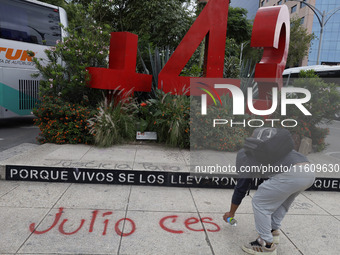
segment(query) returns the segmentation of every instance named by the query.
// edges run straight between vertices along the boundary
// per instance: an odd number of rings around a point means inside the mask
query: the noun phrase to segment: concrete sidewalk
[[[151,254],[229,254],[233,255],[244,254],[240,246],[256,238],[250,197],[245,198],[236,216],[239,225],[233,227],[223,221],[222,216],[228,208],[233,190],[136,186],[52,183],[0,181],[0,254]],[[311,191],[304,193],[297,198],[283,223],[281,231],[281,241],[278,247],[278,254],[285,255],[335,255],[340,253],[340,192],[319,192]],[[31,233],[36,228],[37,232]]]
[[[250,197],[245,198],[236,216],[238,223],[237,227],[232,227],[222,220],[222,215],[228,210],[233,190],[227,189],[213,189],[189,187],[182,188],[129,185],[118,185],[71,183],[5,181],[5,168],[9,165],[52,167],[72,170],[86,168],[101,171],[112,169],[120,169],[128,171],[143,171],[183,173],[189,171],[190,151],[164,147],[157,145],[125,145],[104,149],[81,145],[59,145],[47,144],[40,146],[33,146],[29,144],[24,144],[18,147],[0,153],[0,203],[0,254],[223,254],[240,255],[245,254],[239,246],[256,239],[251,202],[251,196],[256,191],[251,191]],[[339,254],[340,246],[340,192],[306,191],[297,198],[283,223],[281,231],[281,240],[277,254],[293,255],[298,254],[310,255],[323,254],[331,255]],[[308,158],[316,164],[339,164],[339,159],[321,154],[311,154]],[[228,163],[235,164],[235,153],[226,153],[225,158]],[[340,186],[337,181],[326,185]],[[332,178],[338,178],[333,172]]]

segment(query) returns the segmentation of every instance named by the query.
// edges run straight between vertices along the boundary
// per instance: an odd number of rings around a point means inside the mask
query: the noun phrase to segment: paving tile
[[[200,212],[224,212],[229,210],[232,196],[234,190],[208,189],[191,189],[196,205]],[[295,200],[289,210],[288,214],[296,214],[323,215],[327,215],[327,212],[321,208],[315,203],[310,200],[303,195],[300,194]],[[252,206],[252,196],[256,193],[255,189],[250,191],[250,196],[246,196],[239,207],[237,213],[253,213]]]
[[[37,254],[41,253],[74,254],[117,254],[120,240],[120,237],[115,230],[115,225],[120,222],[122,222],[126,211],[117,211],[99,210],[96,215],[96,217],[92,217],[95,215],[93,210],[65,209],[64,210],[59,220],[51,230],[52,223],[56,220],[56,216],[59,212],[59,209],[53,209],[37,228],[37,230],[42,232],[50,229],[50,230],[45,233],[37,234],[33,233],[18,252],[18,254],[32,253]],[[106,213],[112,213],[111,215],[102,215]],[[91,229],[91,222],[94,221],[94,222]]]
[[[133,162],[121,161],[108,161],[102,160],[98,161],[94,160],[72,160],[50,159],[46,159],[46,160],[39,162],[44,166],[53,167],[74,168],[79,168],[100,169],[112,169],[127,170],[131,170],[133,166]]]
[[[190,156],[191,158],[190,150],[185,149],[181,149],[180,152],[182,155],[185,161],[186,166],[187,165],[190,165]]]
[[[161,187],[163,188],[156,187],[144,186],[132,186],[128,209],[131,210],[156,211],[166,211],[189,212],[195,212],[197,211],[195,206],[189,189],[187,188]]]
[[[104,209],[125,210],[126,208],[130,192],[130,186],[122,185],[110,185],[88,184],[72,184],[55,206],[55,208],[63,207],[65,208],[69,208],[98,209]]]
[[[323,192],[317,191],[319,192],[311,191],[307,191],[303,193],[303,195],[315,203],[329,213],[333,215],[340,215],[340,202],[339,204],[340,198],[340,192]]]
[[[218,212],[222,214],[230,210],[231,200],[233,193],[233,189],[208,189],[190,188],[195,202],[199,212]],[[253,213],[252,209],[251,200],[251,196],[247,196],[243,199],[242,203],[238,209],[237,213]]]
[[[0,181],[0,197],[4,195],[14,189],[19,186],[19,182],[11,181]]]
[[[303,254],[313,254],[322,255],[339,254],[340,246],[340,221],[335,220],[333,216],[309,215],[286,215],[282,225],[282,230],[286,235],[299,249]]]
[[[202,254],[207,255],[212,254],[211,250],[206,240],[206,236],[204,231],[193,231],[186,228],[185,221],[193,217],[195,218],[199,217],[197,213],[188,213],[158,212],[128,211],[127,217],[135,222],[136,230],[133,234],[122,238],[121,246],[119,254],[122,255],[135,255],[142,254],[154,255],[183,254]],[[191,228],[202,229],[202,224],[200,223],[190,225]],[[174,233],[169,231],[176,231],[179,233]],[[128,233],[132,231],[127,230]]]
[[[198,150],[194,151],[190,151],[190,164],[193,166],[223,166],[231,166],[235,164],[236,156],[236,154],[232,153],[227,153],[222,151],[202,150]]]
[[[19,154],[1,162],[1,164],[6,165],[34,165],[42,159],[43,159],[49,154],[59,148],[60,148],[60,144],[59,146],[54,144],[44,144],[37,147],[33,150],[30,150],[25,153],[21,154]]]
[[[87,160],[87,161],[91,160],[98,161],[111,161],[115,162],[118,161],[133,162],[135,158],[135,155],[137,150],[136,146],[131,145],[133,146],[115,146],[107,148],[99,148],[93,147],[83,155],[82,160]]]
[[[328,213],[324,210],[316,203],[310,200],[309,200],[303,193],[296,197],[296,198],[289,209],[288,214],[297,214],[316,215],[327,215]]]
[[[71,184],[53,183],[29,182],[21,182],[19,186],[5,195],[0,198],[0,207],[14,207],[33,208],[37,207],[44,208],[50,208],[54,205],[64,192]]]
[[[139,146],[141,147],[137,147],[137,151],[135,159],[135,162],[147,162],[158,163],[162,163],[166,162],[168,164],[181,164],[185,165],[186,163],[184,158],[180,152],[180,150],[176,148],[171,148],[156,146]]]
[[[2,161],[10,158],[17,155],[20,155],[29,151],[36,149],[39,145],[30,143],[22,143],[22,144],[12,147],[3,151],[1,151],[0,156],[0,162]]]
[[[255,240],[258,235],[255,229],[254,220],[253,215],[249,214],[241,214],[237,216],[238,223],[236,227],[234,227],[223,221],[222,217],[220,217],[220,214],[212,214],[202,213],[201,216],[208,235],[209,240],[212,245],[214,252],[214,254],[218,255],[231,254],[247,254],[241,250],[241,246]],[[280,236],[280,244],[277,249],[277,254],[284,255],[302,255],[289,240],[282,233]],[[220,227],[218,229],[216,225]],[[213,222],[214,224],[210,223]]]
[[[47,159],[57,159],[68,160],[66,159],[75,160],[80,160],[84,155],[87,152],[91,149],[91,146],[87,145],[82,145],[78,144],[78,145],[65,144],[59,148],[57,146],[57,149],[52,152],[44,157]]]
[[[29,229],[30,224],[34,222],[40,222],[47,213],[48,213],[49,209],[22,208],[0,208],[0,254],[11,253],[15,253],[30,235],[31,233]]]
[[[144,162],[134,162],[133,166],[133,170],[148,171],[158,171],[177,172],[189,172],[191,167],[183,163],[171,163],[157,162],[146,162],[142,161]]]

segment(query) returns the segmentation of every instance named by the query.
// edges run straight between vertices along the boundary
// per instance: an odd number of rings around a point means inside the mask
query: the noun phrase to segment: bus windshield
[[[59,10],[50,8],[43,6],[16,0],[1,0],[0,17],[0,38],[36,44],[51,46],[55,45],[57,40],[61,40],[61,31],[59,14]]]

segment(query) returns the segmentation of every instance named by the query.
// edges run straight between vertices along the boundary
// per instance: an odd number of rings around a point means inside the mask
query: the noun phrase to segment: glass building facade
[[[248,11],[247,15],[247,19],[250,20],[254,20],[256,13],[259,7],[259,2],[255,0],[230,0],[230,6],[234,7],[238,7],[246,9]]]
[[[340,10],[332,16],[328,15],[325,20],[327,20],[329,16],[330,18],[324,27],[323,36],[321,47],[320,64],[326,64],[335,65],[340,64]],[[321,28],[318,19],[314,15],[312,32],[314,33],[317,38],[313,40],[311,45],[310,52],[308,58],[308,65],[317,65],[317,59],[319,43],[320,33]],[[340,8],[340,0],[317,0],[315,6],[318,9],[322,12],[325,11],[326,14],[330,12],[330,14],[338,8]]]

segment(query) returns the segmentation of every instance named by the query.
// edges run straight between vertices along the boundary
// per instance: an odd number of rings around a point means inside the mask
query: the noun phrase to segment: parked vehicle
[[[29,56],[28,51],[33,53],[36,57],[46,59],[45,50],[56,45],[58,40],[61,41],[66,35],[65,30],[59,25],[67,26],[67,15],[63,8],[56,6],[33,0],[0,0],[0,118],[6,118],[20,116],[31,115],[34,107],[39,98],[39,78],[32,78],[32,74],[37,72],[31,56]]]

